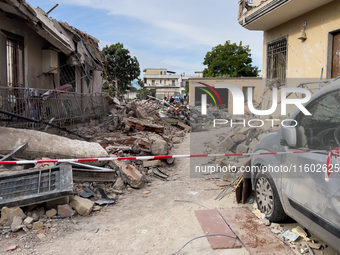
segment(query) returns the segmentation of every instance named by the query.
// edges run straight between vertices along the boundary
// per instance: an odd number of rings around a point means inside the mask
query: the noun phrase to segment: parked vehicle
[[[340,181],[339,164],[333,155],[330,176],[327,182],[327,160],[330,154],[325,150],[333,150],[340,145],[340,79],[336,79],[331,84],[314,94],[309,102],[304,105],[312,115],[305,115],[298,109],[289,117],[298,123],[296,127],[283,127],[277,132],[266,135],[254,150],[254,153],[306,151],[323,150],[319,152],[252,156],[252,166],[257,166],[258,170],[249,173],[255,190],[258,208],[270,221],[279,222],[286,220],[288,215],[294,219],[340,252]]]

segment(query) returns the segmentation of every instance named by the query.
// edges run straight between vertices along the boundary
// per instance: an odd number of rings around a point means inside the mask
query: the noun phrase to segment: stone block
[[[151,160],[147,161],[144,161],[143,163],[143,167],[155,167],[162,166],[162,164],[161,160]]]
[[[2,224],[10,222],[11,225],[11,223],[14,217],[14,216],[18,216],[25,220],[26,216],[23,212],[21,208],[18,207],[14,208],[3,207],[1,210],[0,226]]]
[[[58,212],[59,216],[64,217],[69,217],[75,215],[75,212],[70,205],[66,204],[62,205],[58,205]]]
[[[94,206],[94,202],[88,199],[82,198],[78,196],[74,196],[70,198],[70,204],[77,212],[79,214],[83,216],[86,216],[90,214]]]

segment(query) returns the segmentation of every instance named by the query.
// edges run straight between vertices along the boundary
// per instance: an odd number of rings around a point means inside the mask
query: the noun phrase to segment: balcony
[[[145,79],[178,79],[182,76],[178,75],[166,75],[150,74],[152,75],[148,74],[146,74],[142,77]]]
[[[256,30],[265,31],[270,29],[315,9],[321,6],[333,1],[334,0],[265,0],[239,0],[239,7],[238,20],[241,25],[249,30]]]
[[[150,87],[154,88],[156,87],[169,88],[173,88],[180,87],[179,83],[175,83],[174,85],[170,84],[165,85],[160,83],[151,84],[151,83],[149,84],[145,84],[144,87]]]

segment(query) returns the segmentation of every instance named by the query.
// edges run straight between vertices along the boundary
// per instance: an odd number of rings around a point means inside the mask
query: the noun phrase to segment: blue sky
[[[249,45],[252,52],[253,64],[262,69],[262,32],[254,31],[249,31],[238,24],[237,20],[238,6],[238,0],[213,0],[209,2],[201,0],[176,0],[170,1],[142,0],[53,0],[27,0],[34,7],[40,7],[47,13],[57,2],[59,6],[50,13],[51,17],[65,22],[99,39],[101,47],[118,42],[123,43],[125,48],[129,49],[132,56],[136,56],[140,64],[141,70],[145,68],[166,68],[179,74],[194,75],[194,71],[202,71],[204,67],[203,63],[205,54],[218,44],[224,44],[226,40],[238,43],[242,41],[243,45]]]

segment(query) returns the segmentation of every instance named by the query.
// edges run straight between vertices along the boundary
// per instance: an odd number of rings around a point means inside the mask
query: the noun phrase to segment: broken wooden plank
[[[242,204],[245,204],[247,201],[252,192],[251,180],[252,179],[243,177],[243,181],[242,198]]]
[[[236,201],[237,203],[241,203],[242,199],[243,183],[243,178],[240,178],[235,188],[235,193]]]
[[[215,234],[224,234],[232,237],[236,236],[234,234],[216,209],[210,210],[199,210],[195,211],[196,216],[204,232],[210,235]],[[243,245],[236,239],[224,236],[211,236],[207,238],[213,250],[214,249],[218,249],[239,248]]]
[[[264,225],[260,222],[257,218],[248,208],[240,207],[234,208],[225,208],[219,210],[220,214],[238,237],[250,254],[263,255],[291,255],[296,254],[289,247],[280,242],[278,238]]]

